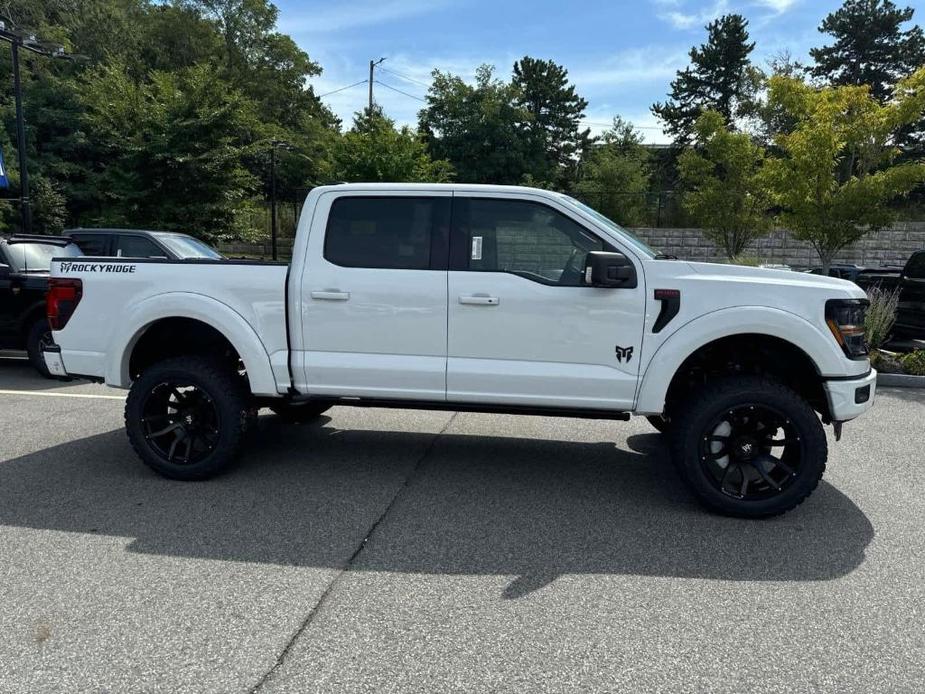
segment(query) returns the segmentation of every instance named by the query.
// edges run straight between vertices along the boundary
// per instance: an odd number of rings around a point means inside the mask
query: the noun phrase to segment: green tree
[[[214,239],[246,233],[241,220],[258,182],[243,162],[251,151],[259,125],[253,103],[226,83],[211,67],[202,65],[175,72],[153,72],[148,82],[134,82],[118,64],[95,68],[86,78],[84,96],[86,105],[85,130],[103,155],[91,171],[92,183],[103,195],[95,222],[107,225],[145,226],[183,231]]]
[[[696,121],[704,110],[716,110],[731,125],[739,117],[750,115],[753,109],[753,100],[760,83],[760,74],[751,64],[749,57],[756,44],[749,42],[748,21],[739,14],[727,14],[705,26],[708,33],[707,42],[699,47],[691,47],[689,54],[691,63],[672,80],[668,101],[653,104],[650,110],[665,123],[666,130],[679,144],[690,142]]]
[[[840,8],[826,16],[818,30],[834,38],[832,45],[811,49],[810,54],[815,63],[811,71],[815,77],[823,78],[833,85],[848,86],[868,85],[873,96],[883,104],[892,94],[892,85],[925,64],[925,36],[918,25],[903,30],[902,25],[912,20],[914,10],[910,7],[901,9],[889,0],[846,0]]]
[[[721,114],[715,111],[705,111],[694,124],[695,146],[683,152],[679,159],[679,171],[684,189],[684,206],[696,222],[703,228],[705,235],[726,253],[727,258],[733,259],[741,255],[750,242],[768,233],[770,198],[762,178],[762,167],[765,157],[764,149],[753,142],[750,136],[744,133],[731,131]]]
[[[579,128],[587,102],[577,94],[575,86],[569,83],[567,70],[551,60],[539,60],[526,56],[514,64],[512,83],[516,91],[515,104],[531,116],[523,125],[526,141],[528,170],[533,179],[557,181],[563,186],[574,177],[579,158],[590,143],[590,130]]]
[[[836,253],[871,231],[886,227],[895,217],[888,204],[925,180],[925,164],[919,162],[893,163],[899,151],[894,143],[896,134],[905,126],[922,118],[925,107],[925,67],[897,84],[889,101],[881,106],[867,86],[847,86],[816,89],[796,79],[779,76],[770,79],[769,102],[789,115],[796,124],[791,132],[778,134],[774,142],[780,154],[769,159],[764,166],[765,180],[780,211],[778,221],[798,238],[809,242],[818,253],[824,269],[828,269]]]
[[[452,178],[452,168],[446,160],[432,160],[418,136],[406,126],[396,130],[394,121],[384,116],[379,106],[356,113],[353,126],[336,145],[334,161],[334,178],[352,182],[396,181],[409,182],[445,182]]]
[[[650,173],[649,155],[642,143],[642,136],[632,125],[619,117],[615,117],[612,128],[602,134],[600,142],[596,144],[583,167],[582,177],[574,186],[575,194],[606,216],[626,226],[644,225],[647,207],[647,192]]]
[[[494,77],[494,67],[483,64],[477,71],[475,85],[469,85],[461,77],[434,70],[432,84],[427,96],[427,105],[419,114],[419,131],[424,138],[432,158],[449,160],[456,172],[457,181],[470,183],[518,184],[528,170],[526,165],[527,155],[521,126],[530,118],[523,108],[516,104],[517,94],[515,86]]]

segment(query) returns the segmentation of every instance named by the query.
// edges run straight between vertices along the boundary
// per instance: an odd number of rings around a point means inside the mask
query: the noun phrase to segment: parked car
[[[889,266],[861,273],[856,282],[864,289],[876,286],[886,289],[899,288],[899,300],[894,331],[896,336],[917,339],[925,339],[925,249],[912,254],[903,267]]]
[[[141,258],[156,258],[170,260],[209,259],[223,259],[222,255],[206,243],[189,235],[175,232],[122,229],[81,229],[69,229],[63,233],[74,239],[86,256],[107,256]]]
[[[70,238],[63,237],[19,235],[0,240],[0,349],[26,350],[31,364],[44,375],[48,375],[41,349],[42,345],[51,343],[51,333],[46,315],[45,296],[48,286],[50,266],[52,257],[74,257],[82,255],[79,249]]]
[[[823,271],[822,267],[818,266],[805,269],[803,272],[819,275],[826,275],[855,282],[859,274],[866,269],[862,266],[845,263],[832,263],[827,273]]]
[[[794,508],[814,490],[824,471],[828,450],[822,422],[840,427],[872,406],[877,374],[870,368],[863,328],[867,296],[855,284],[833,278],[666,258],[596,211],[563,194],[530,188],[452,184],[348,184],[314,188],[307,197],[299,222],[291,266],[250,261],[205,261],[192,264],[118,258],[54,261],[48,308],[56,343],[45,350],[53,374],[83,374],[129,391],[124,415],[129,439],[142,461],[164,476],[187,480],[206,478],[225,470],[234,459],[256,408],[269,407],[284,418],[307,421],[334,405],[549,415],[619,420],[642,414],[669,437],[675,463],[697,497],[709,508],[732,515],[761,518]]]

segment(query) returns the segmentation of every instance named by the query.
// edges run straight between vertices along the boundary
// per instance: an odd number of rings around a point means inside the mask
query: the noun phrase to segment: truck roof
[[[376,190],[442,191],[449,192],[455,191],[466,192],[506,193],[517,192],[536,194],[548,197],[567,197],[561,193],[544,189],[524,186],[484,184],[454,183],[419,183],[397,182],[371,183],[341,183],[316,187],[311,191]]]

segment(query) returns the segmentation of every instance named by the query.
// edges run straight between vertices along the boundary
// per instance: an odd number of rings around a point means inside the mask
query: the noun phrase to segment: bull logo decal
[[[618,362],[623,362],[624,360],[628,363],[631,359],[633,354],[633,346],[625,347],[615,346],[615,352]]]

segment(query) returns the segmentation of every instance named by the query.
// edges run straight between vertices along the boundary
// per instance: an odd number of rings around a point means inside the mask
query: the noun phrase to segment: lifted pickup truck
[[[45,351],[51,372],[88,376],[129,391],[124,413],[129,439],[142,460],[161,474],[178,479],[203,479],[224,470],[234,458],[257,408],[264,406],[289,419],[309,420],[335,404],[622,419],[644,414],[669,438],[678,469],[704,505],[723,513],[752,517],[770,516],[797,506],[815,489],[827,463],[827,442],[822,422],[840,427],[873,404],[876,374],[870,368],[863,332],[865,293],[848,281],[789,272],[680,261],[653,251],[627,231],[580,202],[554,192],[519,187],[410,184],[351,184],[314,188],[301,213],[291,266],[235,261],[171,261],[104,258],[55,260],[47,306],[56,344]]]

